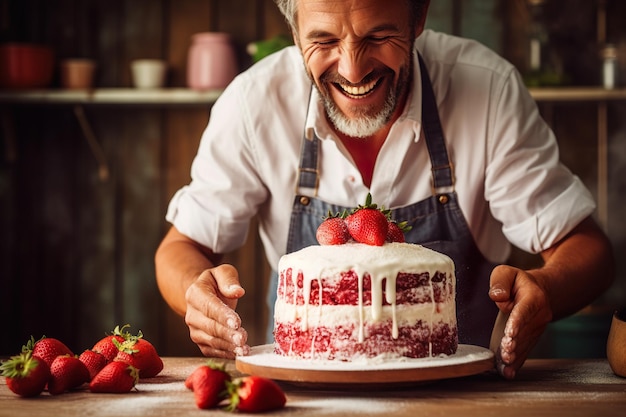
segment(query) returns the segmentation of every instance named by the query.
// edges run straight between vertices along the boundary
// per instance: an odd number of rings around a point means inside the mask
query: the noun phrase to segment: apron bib
[[[490,337],[498,310],[496,305],[488,296],[490,274],[495,265],[485,259],[475,243],[458,203],[457,195],[454,189],[454,179],[437,110],[436,102],[429,77],[420,55],[419,60],[422,77],[423,113],[423,129],[432,167],[433,196],[411,205],[391,210],[391,218],[398,221],[407,221],[412,228],[405,236],[407,242],[419,244],[447,255],[454,260],[456,271],[456,303],[459,343],[489,347]],[[311,245],[317,245],[316,230],[328,212],[341,212],[352,208],[330,204],[316,198],[296,194],[292,208],[286,253],[290,253]],[[312,141],[304,138],[301,153],[298,183],[298,189],[307,188],[317,190],[318,180],[317,164],[319,140],[315,135]],[[273,314],[277,285],[277,272],[273,271],[268,292],[267,302],[270,311],[267,336],[268,343],[272,341]]]

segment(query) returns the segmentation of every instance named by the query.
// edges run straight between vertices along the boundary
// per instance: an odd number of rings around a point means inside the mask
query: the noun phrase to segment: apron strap
[[[298,171],[298,176],[295,193],[299,194],[300,188],[313,188],[315,197],[317,194],[319,183],[319,165],[318,161],[319,145],[320,147],[319,140],[316,134],[313,134],[311,139],[307,138],[306,131],[305,132],[302,141],[300,159],[300,163]],[[308,118],[309,110],[311,105],[309,96],[309,105],[307,109],[307,113],[305,119],[305,123]]]
[[[426,67],[420,54],[418,54],[421,75],[422,95],[422,124],[432,166],[432,180],[434,193],[439,193],[439,190],[454,188],[454,183],[453,166],[449,159],[447,151],[442,127],[440,121],[435,97]]]
[[[319,183],[318,150],[319,152],[319,140],[315,134],[314,134],[312,139],[303,138],[301,150],[300,164],[298,172],[298,182],[296,190],[296,194],[298,194],[301,187],[314,189],[314,195],[316,197]]]
[[[440,121],[435,97],[427,70],[420,54],[418,54],[421,75],[422,93],[422,124],[432,167],[432,180],[434,192],[447,191],[454,188],[453,166],[449,159],[442,127]],[[312,188],[316,197],[319,184],[319,168],[318,157],[320,144],[317,135],[313,134],[310,140],[307,136],[303,135],[298,173],[298,178],[296,188],[297,195],[300,188]]]

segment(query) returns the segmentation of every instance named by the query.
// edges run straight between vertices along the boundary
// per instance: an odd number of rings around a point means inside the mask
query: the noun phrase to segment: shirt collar
[[[423,104],[421,84],[422,80],[422,76],[417,54],[418,52],[416,48],[414,48],[413,59],[413,77],[412,84],[404,111],[396,122],[410,123],[415,133],[415,142],[419,141],[422,123],[422,108]]]
[[[316,134],[320,139],[327,135],[322,135],[321,129],[327,128],[327,122],[325,118],[325,113],[319,92],[313,84],[311,86],[311,92],[308,105],[307,116],[305,123],[305,138],[311,141]]]

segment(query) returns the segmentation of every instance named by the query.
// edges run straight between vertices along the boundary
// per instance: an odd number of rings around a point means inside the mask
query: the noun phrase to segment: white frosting
[[[436,321],[450,322],[449,318],[455,315],[455,307],[453,303],[441,303],[438,311],[434,311],[431,303],[391,306],[382,306],[380,318],[375,319],[371,318],[370,306],[361,309],[356,306],[348,305],[324,305],[322,309],[317,305],[313,306],[301,305],[296,306],[283,300],[276,300],[274,315],[276,322],[294,322],[298,320],[308,320],[308,327],[315,327],[319,322],[328,327],[335,327],[349,323],[360,323],[361,317],[363,311],[363,324],[382,321],[396,322],[398,327],[411,325],[421,320],[427,322]]]
[[[382,246],[374,246],[357,243],[350,243],[341,245],[310,246],[284,256],[280,259],[278,267],[279,271],[291,268],[301,271],[306,279],[310,280],[314,277],[337,277],[339,273],[349,270],[354,270],[361,277],[365,271],[373,278],[378,276],[381,280],[387,277],[395,279],[398,272],[413,273],[420,273],[427,272],[432,275],[436,272],[454,273],[454,265],[451,259],[447,256],[424,247],[420,245],[404,243],[388,243]]]
[[[456,326],[454,263],[448,256],[418,245],[403,243],[388,243],[382,246],[373,246],[357,243],[350,243],[337,246],[310,246],[298,251],[284,256],[280,259],[278,268],[281,275],[285,275],[285,271],[291,269],[291,283],[296,289],[298,276],[302,273],[304,305],[297,306],[296,299],[298,292],[294,291],[292,300],[278,297],[275,307],[275,323],[295,322],[299,319],[303,330],[323,324],[330,327],[347,323],[358,322],[358,342],[364,341],[364,328],[367,323],[381,321],[392,321],[392,338],[398,338],[398,326],[413,324],[421,320],[429,324],[443,322]],[[331,285],[341,278],[341,272],[354,271],[358,277],[358,306],[348,306],[310,305],[311,289],[311,282],[316,279],[319,284],[319,294],[318,301],[322,299],[323,285]],[[400,272],[412,274],[428,273],[431,280],[428,288],[430,303],[396,306],[396,278]],[[434,287],[439,283],[433,283],[432,279],[436,272],[446,274],[446,285],[440,285],[444,301],[438,304],[434,302]],[[363,276],[369,274],[371,281],[371,306],[363,306]],[[388,305],[384,306],[382,284],[385,280],[385,294]],[[414,291],[425,291],[422,287]],[[287,283],[281,280],[282,286]]]

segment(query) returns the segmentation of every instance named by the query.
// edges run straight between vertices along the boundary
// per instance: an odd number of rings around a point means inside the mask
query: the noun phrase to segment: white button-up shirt
[[[192,182],[177,192],[171,201],[166,217],[180,232],[219,253],[235,250],[245,242],[251,218],[258,214],[260,233],[270,265],[275,268],[285,250],[303,137],[316,133],[321,140],[318,198],[330,203],[351,207],[363,203],[368,191],[379,206],[394,208],[418,202],[432,195],[431,166],[421,127],[421,74],[415,58],[413,89],[403,114],[395,123],[378,155],[370,190],[366,187],[351,157],[329,126],[318,94],[306,74],[301,54],[296,47],[290,47],[270,56],[237,77],[215,103],[191,170]],[[416,48],[423,56],[432,82],[449,155],[454,166],[455,186],[461,208],[479,249],[489,261],[504,262],[509,254],[511,243],[533,254],[546,249],[564,236],[595,209],[593,198],[578,178],[560,163],[555,137],[538,112],[536,105],[513,66],[479,43],[427,30],[416,40]],[[301,193],[312,195],[313,190],[303,189]]]

